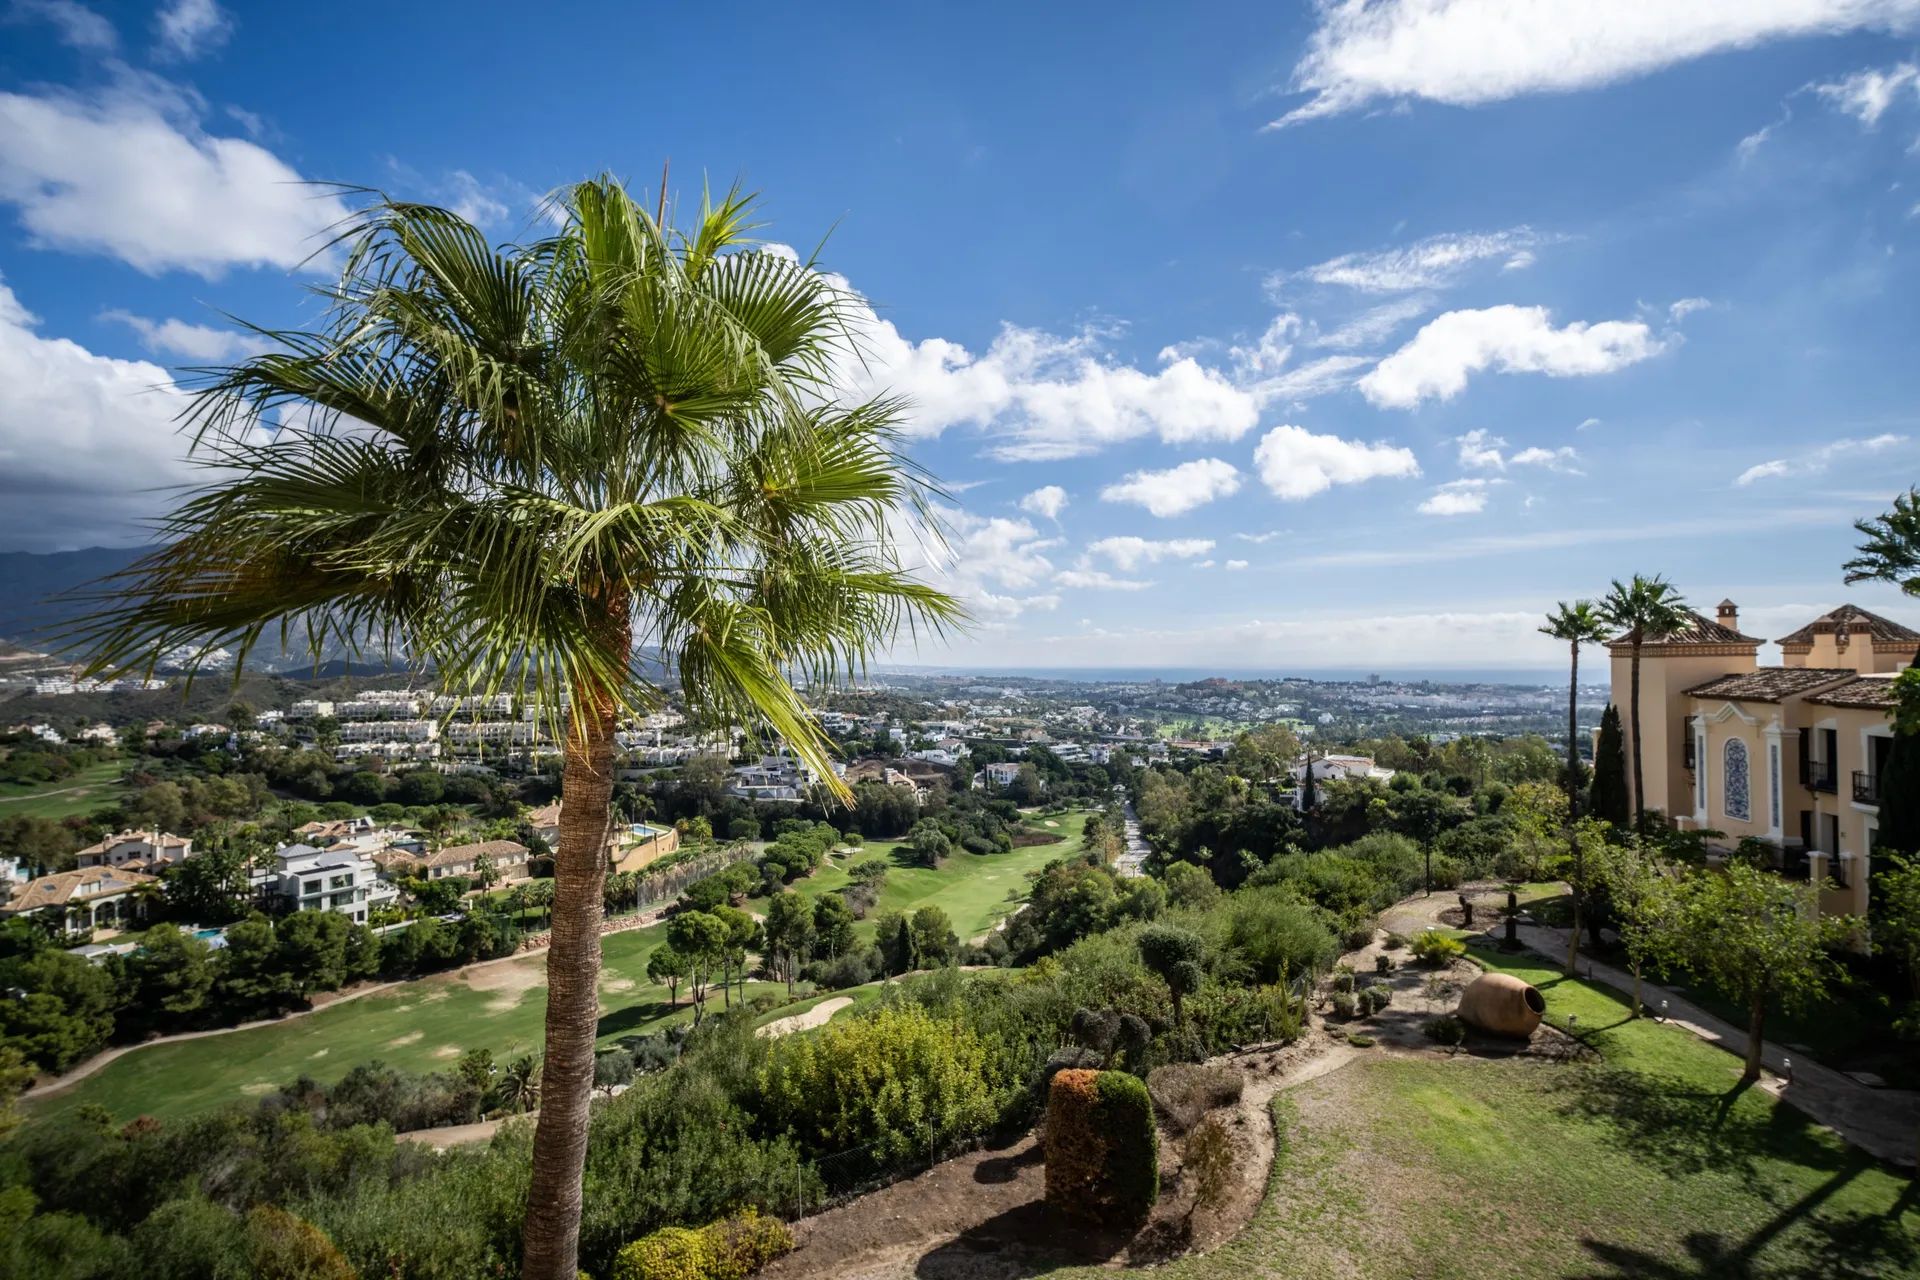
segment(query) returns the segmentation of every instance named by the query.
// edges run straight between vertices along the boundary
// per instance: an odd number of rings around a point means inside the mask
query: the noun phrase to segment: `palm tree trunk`
[[[1571,661],[1568,707],[1567,764],[1567,780],[1570,820],[1577,817],[1579,775],[1577,741],[1577,688],[1579,657],[1579,641],[1575,640],[1570,643]]]
[[[532,1154],[532,1177],[523,1234],[522,1280],[576,1280],[578,1239],[598,1015],[597,988],[611,790],[615,703],[608,693],[578,693],[563,762],[563,799],[556,857],[551,939],[547,967],[548,986],[542,1100]]]
[[[1635,816],[1635,833],[1643,832],[1645,826],[1644,817],[1645,811],[1642,769],[1641,699],[1640,695],[1641,673],[1641,643],[1636,633],[1631,649],[1630,708],[1630,725],[1632,741],[1632,786]]]

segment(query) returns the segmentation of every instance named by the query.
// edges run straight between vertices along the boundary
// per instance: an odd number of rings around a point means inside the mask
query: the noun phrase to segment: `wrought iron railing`
[[[1872,772],[1855,770],[1852,774],[1852,786],[1853,798],[1856,802],[1866,804],[1877,804],[1879,800],[1878,779]]]
[[[1803,757],[1800,763],[1801,783],[1812,790],[1832,793],[1837,791],[1837,782],[1834,768],[1831,762]]]

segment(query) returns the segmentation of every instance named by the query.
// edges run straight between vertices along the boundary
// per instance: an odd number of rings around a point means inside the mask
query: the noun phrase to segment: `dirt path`
[[[822,1026],[836,1014],[854,1003],[851,997],[842,996],[825,1000],[803,1012],[773,1020],[756,1029],[756,1034],[763,1037],[776,1038]]]
[[[394,1135],[396,1142],[416,1142],[440,1152],[456,1146],[487,1143],[502,1126],[513,1121],[526,1120],[531,1122],[537,1118],[538,1111],[469,1124],[405,1132]]]

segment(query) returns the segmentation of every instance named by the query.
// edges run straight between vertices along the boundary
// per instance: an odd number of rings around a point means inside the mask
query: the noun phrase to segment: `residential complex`
[[[1740,632],[1736,604],[1722,601],[1713,620],[1695,613],[1684,632],[1642,646],[1640,718],[1647,745],[1641,756],[1646,808],[1664,811],[1681,828],[1720,832],[1714,842],[1728,848],[1749,837],[1777,846],[1783,873],[1828,884],[1820,897],[1823,911],[1864,915],[1879,806],[1878,778],[1891,741],[1892,679],[1914,659],[1920,633],[1849,604],[1779,639],[1782,665],[1758,666],[1759,639]],[[1621,637],[1609,642],[1612,681],[1631,760],[1631,644]]]

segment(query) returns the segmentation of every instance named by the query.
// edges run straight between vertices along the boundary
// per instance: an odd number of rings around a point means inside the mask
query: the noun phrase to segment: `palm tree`
[[[515,1059],[501,1074],[497,1089],[502,1108],[516,1114],[539,1108],[544,1073],[541,1061],[535,1055],[527,1054]]]
[[[1607,623],[1590,601],[1577,600],[1570,605],[1559,601],[1555,611],[1547,616],[1546,624],[1538,628],[1541,633],[1570,644],[1570,674],[1567,741],[1567,783],[1570,822],[1577,815],[1578,791],[1580,772],[1578,746],[1577,701],[1579,655],[1581,644],[1601,644],[1607,637]]]
[[[1658,575],[1648,577],[1636,574],[1627,584],[1613,579],[1609,593],[1599,606],[1600,617],[1608,626],[1622,630],[1630,648],[1631,669],[1630,692],[1631,775],[1636,832],[1645,829],[1645,800],[1643,782],[1640,682],[1643,644],[1657,642],[1681,631],[1691,623],[1691,614],[1677,590]]]
[[[1894,498],[1893,510],[1873,519],[1856,521],[1855,528],[1867,540],[1856,548],[1857,555],[1843,565],[1844,581],[1849,585],[1863,581],[1882,581],[1898,585],[1906,595],[1920,597],[1920,486]],[[1920,666],[1920,653],[1914,662]]]
[[[932,483],[897,452],[902,405],[886,398],[844,404],[835,377],[859,357],[861,303],[834,280],[785,254],[748,247],[750,198],[733,191],[681,231],[608,177],[570,187],[551,202],[559,230],[531,244],[494,249],[476,228],[448,210],[379,199],[342,231],[343,273],[319,332],[265,332],[277,351],[206,374],[185,418],[197,460],[215,471],[163,524],[160,550],[95,588],[95,613],[66,636],[94,672],[148,669],[165,653],[250,652],[265,634],[305,649],[375,649],[433,667],[449,693],[511,694],[549,708],[549,727],[563,737],[563,800],[548,969],[543,1091],[523,1240],[525,1280],[574,1280],[595,1036],[599,935],[616,725],[665,703],[658,667],[634,661],[636,645],[656,651],[689,705],[710,722],[755,725],[832,779],[825,743],[791,683],[829,683],[861,667],[902,628],[940,630],[963,617],[955,600],[901,572],[894,539],[903,516],[931,520]]]

